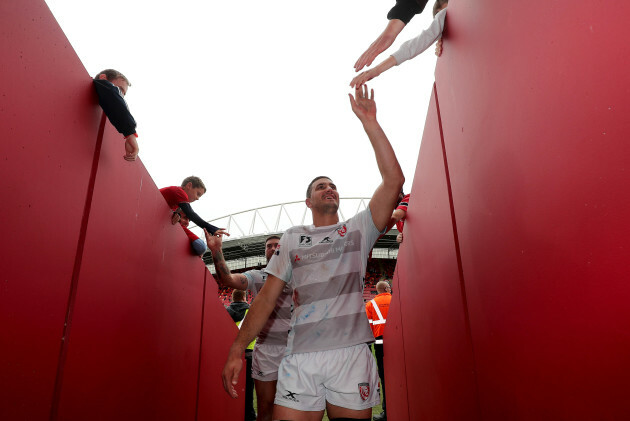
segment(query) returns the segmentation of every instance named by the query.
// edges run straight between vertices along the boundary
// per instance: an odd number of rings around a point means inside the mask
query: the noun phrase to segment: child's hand
[[[369,47],[359,58],[356,62],[354,66],[356,73],[366,66],[370,66],[376,57],[392,45],[399,34],[405,26],[404,22],[398,19],[392,19],[388,22],[387,26],[383,32]]]
[[[178,221],[179,223],[181,218],[178,212],[173,212],[171,220],[172,225],[174,225],[178,223]]]
[[[361,73],[353,78],[350,84],[351,87],[354,87],[358,88],[360,87],[368,81],[379,75],[380,73],[374,69],[370,69]]]
[[[132,134],[125,138],[125,149],[126,153],[123,158],[128,161],[135,161],[137,156],[139,152],[139,147],[136,139],[136,135]]]
[[[438,57],[440,57],[442,53],[442,38],[441,38],[437,41],[435,51],[435,55]]]

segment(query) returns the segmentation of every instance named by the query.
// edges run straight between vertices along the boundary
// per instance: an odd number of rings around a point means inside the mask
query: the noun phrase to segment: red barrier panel
[[[198,373],[204,276],[205,268],[199,258],[192,256],[187,238],[179,225],[172,226],[170,210],[140,161],[130,163],[122,159],[122,136],[108,123],[102,145],[76,298],[69,335],[67,360],[63,371],[59,415],[60,419],[100,419],[194,419]]]
[[[630,250],[625,243],[630,231],[627,162],[630,105],[628,99],[628,28],[623,18],[630,12],[630,5],[619,1],[600,7],[590,2],[557,1],[540,6],[531,2],[498,2],[483,0],[475,2],[451,2],[447,17],[448,32],[435,77],[452,193],[452,205],[461,261],[461,272],[470,323],[480,416],[487,420],[561,419],[566,420],[629,419],[630,403],[624,394],[630,387],[630,330],[630,290],[627,272]],[[445,309],[437,305],[445,296],[427,282],[438,284],[445,292],[454,277],[438,271],[443,261],[452,261],[452,252],[444,249],[423,261],[420,246],[430,248],[437,239],[422,234],[441,222],[446,209],[418,220],[416,206],[426,207],[414,184],[406,237],[401,253],[399,274],[401,284],[417,282],[425,286],[414,296],[403,294],[402,310],[414,304],[425,321],[402,317],[405,347],[435,347],[434,338],[459,337],[461,319],[442,320]],[[441,400],[423,419],[471,419],[457,416],[461,394],[440,394],[433,375],[411,378],[407,370],[407,383],[421,411],[425,393]],[[422,144],[419,172],[432,158]],[[437,333],[422,328],[438,321],[443,332]],[[461,308],[461,303],[445,302],[451,313]],[[407,368],[415,363],[405,350]],[[423,182],[442,184],[438,176]],[[411,254],[418,264],[406,261]],[[442,357],[433,355],[439,367]]]
[[[198,409],[198,421],[212,421],[226,419],[232,419],[239,420],[243,419],[245,400],[245,364],[243,360],[243,369],[240,374],[237,389],[239,395],[237,399],[233,399],[224,391],[221,378],[221,373],[226,360],[229,350],[238,331],[237,327],[221,303],[217,298],[218,294],[218,285],[210,273],[206,271],[205,307],[203,325],[203,340],[201,347],[200,375]]]
[[[629,81],[626,58],[630,49],[625,41],[630,34],[624,18],[630,11],[630,5],[624,1],[597,8],[592,2],[556,1],[541,9],[528,2],[494,2],[487,0],[472,3],[458,2],[448,16],[449,37],[436,77],[457,222],[477,367],[482,412],[485,419],[625,419],[630,417],[630,404],[624,391],[630,390],[630,330],[630,289],[627,270],[630,253],[625,241],[630,232],[628,183]]]
[[[235,336],[235,327],[216,298],[204,298],[206,269],[200,259],[191,255],[189,242],[180,227],[171,225],[169,209],[141,162],[130,163],[123,160],[123,139],[102,117],[92,82],[43,1],[0,2],[2,72],[5,82],[0,91],[0,134],[3,140],[1,173],[2,191],[10,215],[20,215],[1,227],[3,237],[0,300],[0,420],[78,420],[197,419],[201,343],[212,344],[218,334],[227,345]],[[243,401],[230,399],[225,393],[213,393],[214,412],[221,419],[242,419]],[[205,367],[217,383],[226,353],[225,346],[203,348]],[[202,338],[202,315],[214,324],[214,331]]]
[[[390,314],[400,306],[400,320],[389,317],[385,337],[385,356],[388,418],[397,419],[480,420],[476,394],[473,357],[467,325],[450,208],[450,203],[435,95],[432,95],[423,136],[404,232],[405,237],[400,249],[396,271],[395,297]],[[404,364],[407,389],[394,391],[390,387],[400,371],[401,361],[398,356],[401,351],[392,349],[399,343],[390,341],[390,334],[401,328],[398,323],[402,323]],[[408,416],[399,413],[403,398],[408,401]]]
[[[88,75],[43,1],[2,1],[0,5],[0,71],[3,81],[0,91],[0,137],[2,141],[0,160],[1,193],[7,219],[0,227],[2,261],[0,265],[0,420],[49,419],[62,334],[95,147],[101,115]]]
[[[401,298],[401,283],[399,276],[399,271],[398,266],[400,258],[392,281],[392,299],[387,316],[386,331],[384,335],[384,361],[386,382],[387,413],[389,418],[395,420],[409,420],[408,404],[409,405],[407,390],[408,390],[406,371],[407,359],[404,350],[404,341],[405,339],[401,315],[403,302]],[[409,360],[411,363],[413,356]]]

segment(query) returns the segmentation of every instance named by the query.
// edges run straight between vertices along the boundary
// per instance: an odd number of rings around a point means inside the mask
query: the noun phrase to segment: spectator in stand
[[[245,414],[244,419],[246,421],[255,421],[257,416],[253,406],[253,395],[254,385],[251,374],[252,368],[252,351],[255,345],[255,338],[246,348],[245,356],[247,369],[246,374]],[[232,293],[232,303],[226,309],[239,329],[249,310],[249,305],[246,301],[246,292],[235,288]]]
[[[195,255],[202,256],[206,252],[207,248],[205,243],[196,235],[188,229],[189,223],[190,221],[186,214],[181,211],[178,211],[180,218],[179,222],[190,241],[191,247]]]
[[[353,78],[350,84],[351,87],[359,86],[378,76],[392,67],[397,66],[408,60],[413,58],[420,54],[435,42],[438,41],[436,49],[436,55],[441,56],[442,48],[441,38],[444,27],[446,14],[447,0],[436,0],[433,9],[434,19],[431,25],[418,36],[402,44],[398,51],[394,53],[388,58],[372,69],[363,72]]]
[[[195,176],[189,176],[184,179],[181,186],[172,186],[159,189],[173,213],[171,221],[173,225],[180,221],[180,211],[187,216],[189,220],[193,222],[198,226],[213,234],[230,235],[222,228],[218,228],[204,220],[194,212],[190,204],[202,197],[206,191],[206,187],[200,178]]]
[[[125,152],[124,159],[128,161],[135,161],[139,150],[137,141],[136,124],[135,120],[129,110],[124,98],[128,89],[131,85],[126,77],[121,73],[112,69],[106,69],[97,74],[93,81],[99,100],[99,104],[112,124],[125,138]]]
[[[278,368],[286,350],[288,334],[290,327],[291,312],[293,304],[292,291],[287,285],[283,290],[277,301],[273,312],[269,317],[264,327],[258,335],[256,344],[253,353],[252,367],[248,368],[255,382],[258,407],[258,421],[271,421],[278,377]],[[220,284],[251,293],[255,297],[265,284],[268,275],[262,270],[256,269],[241,273],[231,273],[222,254],[222,240],[221,235],[212,236],[206,233],[206,241],[211,252],[217,275],[216,279]],[[276,235],[268,236],[265,242],[265,256],[268,263],[278,248],[280,237]]]
[[[387,420],[386,411],[386,401],[384,369],[384,356],[383,339],[387,316],[391,300],[391,290],[390,283],[386,280],[377,282],[376,289],[378,294],[370,301],[366,305],[365,307],[368,318],[375,340],[374,348],[375,356],[377,361],[378,371],[381,383],[383,399],[382,400],[382,407],[383,411],[379,414],[373,417],[373,421],[382,421]]]
[[[391,46],[399,34],[409,21],[417,14],[421,13],[429,0],[396,0],[396,4],[388,13],[387,18],[389,21],[384,31],[379,36],[359,58],[356,62],[354,66],[356,72],[360,71],[365,66],[370,66],[375,58],[381,53]]]

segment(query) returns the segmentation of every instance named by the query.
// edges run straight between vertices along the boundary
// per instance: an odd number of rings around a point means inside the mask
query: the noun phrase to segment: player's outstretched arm
[[[235,387],[238,382],[238,376],[242,368],[242,356],[247,346],[258,334],[263,327],[275,307],[277,301],[285,285],[284,281],[270,274],[269,275],[263,287],[254,300],[247,315],[240,328],[238,335],[230,349],[226,363],[223,370],[222,377],[224,388],[227,393],[234,398],[238,397]]]
[[[212,253],[212,257],[216,272],[217,281],[221,284],[228,287],[243,290],[247,290],[248,282],[246,276],[242,274],[232,274],[228,267],[222,252],[222,234],[211,234],[204,228],[204,232],[208,248]]]
[[[376,107],[373,89],[369,96],[367,84],[355,89],[355,98],[350,93],[350,98],[352,109],[361,122],[374,150],[377,163],[383,181],[377,188],[371,200],[369,205],[375,227],[380,231],[386,228],[397,202],[399,193],[404,183],[404,177],[394,151],[388,139],[376,118]]]

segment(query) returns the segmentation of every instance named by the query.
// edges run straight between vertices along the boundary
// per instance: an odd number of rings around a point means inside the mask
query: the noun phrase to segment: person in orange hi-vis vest
[[[382,403],[383,412],[374,416],[374,421],[380,421],[387,420],[386,411],[385,379],[384,375],[383,346],[383,336],[388,312],[391,300],[391,288],[389,282],[385,281],[379,281],[376,286],[377,294],[373,299],[366,303],[366,311],[371,328],[376,341],[374,345],[374,349],[376,358],[383,396]]]

